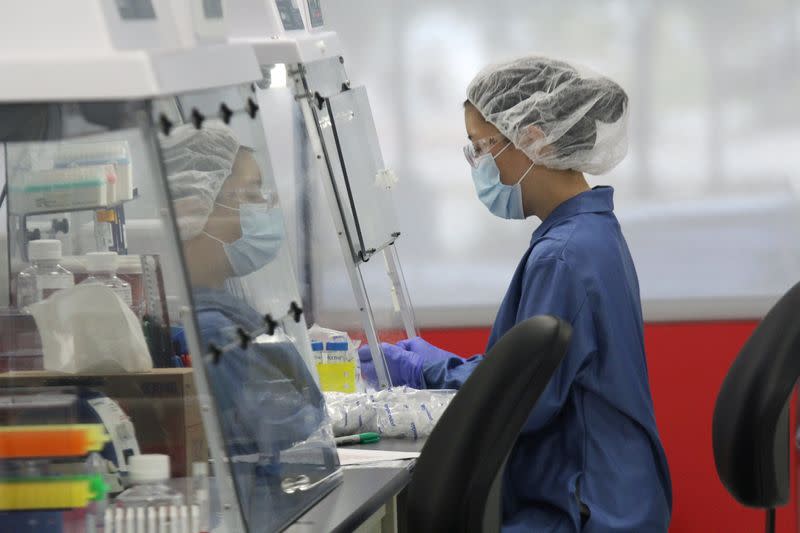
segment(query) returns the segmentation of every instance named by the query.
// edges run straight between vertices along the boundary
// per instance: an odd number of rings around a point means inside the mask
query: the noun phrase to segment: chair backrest
[[[790,444],[788,410],[788,401],[800,373],[800,283],[785,294],[767,314],[750,337],[731,366],[717,397],[712,424],[713,449],[718,475],[729,493],[742,504],[754,507],[773,508],[787,503],[789,496],[789,462]]]
[[[406,501],[408,530],[416,533],[439,532],[485,531],[487,522],[490,530],[500,530],[499,490],[492,490],[507,458],[534,406],[566,353],[572,331],[569,324],[550,316],[539,316],[525,320],[511,329],[495,344],[456,395],[429,437],[415,466]]]

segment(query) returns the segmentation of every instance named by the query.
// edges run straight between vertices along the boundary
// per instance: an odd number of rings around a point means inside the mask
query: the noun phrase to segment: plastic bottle
[[[91,252],[86,255],[86,266],[89,276],[81,282],[81,285],[92,283],[100,283],[110,288],[131,308],[133,304],[131,286],[126,282],[117,277],[118,257],[115,252]]]
[[[142,454],[129,456],[128,465],[128,477],[132,486],[118,495],[115,500],[118,506],[129,507],[140,507],[181,506],[184,502],[184,495],[165,484],[170,477],[170,461],[169,456],[161,454]]]
[[[60,265],[61,256],[61,242],[57,240],[36,240],[28,242],[28,255],[31,265],[18,274],[17,281],[17,306],[21,309],[29,305],[47,298],[59,290],[70,288],[74,286],[74,277],[72,273]]]

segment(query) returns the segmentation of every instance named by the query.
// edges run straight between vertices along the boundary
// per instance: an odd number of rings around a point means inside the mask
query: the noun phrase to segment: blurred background
[[[706,2],[634,0],[535,2],[496,0],[373,2],[365,0],[337,0],[328,10],[329,25],[341,35],[351,81],[368,87],[385,159],[401,178],[395,196],[403,235],[398,246],[419,323],[424,326],[478,326],[490,324],[519,259],[528,244],[536,219],[512,223],[492,217],[477,199],[461,149],[466,142],[462,106],[468,81],[486,64],[533,52],[580,62],[617,80],[629,93],[631,101],[630,147],[628,158],[608,175],[590,177],[592,185],[614,185],[617,212],[638,267],[646,320],[664,320],[752,318],[762,314],[797,279],[800,268],[800,179],[796,163],[800,147],[800,3],[796,0],[711,0]]]

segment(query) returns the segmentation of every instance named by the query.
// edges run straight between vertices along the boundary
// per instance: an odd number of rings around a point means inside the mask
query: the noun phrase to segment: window
[[[630,0],[554,2],[544,6],[533,2],[423,1],[376,3],[363,0],[341,0],[327,13],[329,26],[341,35],[348,72],[354,83],[367,85],[386,162],[400,177],[395,200],[403,233],[398,246],[418,320],[422,326],[490,324],[513,272],[528,243],[536,222],[505,222],[490,215],[477,199],[460,149],[465,141],[461,103],[470,78],[487,63],[535,52],[583,63],[619,81],[631,97],[630,147],[627,159],[607,176],[589,177],[592,184],[614,185],[617,213],[637,264],[647,320],[758,317],[800,276],[800,178],[796,163],[800,139],[800,2],[733,0],[718,8],[702,3],[635,2]]]

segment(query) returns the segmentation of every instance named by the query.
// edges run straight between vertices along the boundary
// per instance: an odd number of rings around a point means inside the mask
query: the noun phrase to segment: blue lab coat
[[[300,354],[287,338],[284,342],[252,343],[244,350],[238,347],[227,350],[217,363],[206,366],[208,382],[214,395],[219,421],[244,518],[250,529],[277,530],[306,506],[312,492],[322,490],[325,485],[308,492],[306,499],[284,492],[279,485],[287,469],[280,455],[321,430],[327,422],[324,399]],[[223,348],[238,340],[237,328],[253,333],[263,326],[262,316],[245,303],[223,290],[196,288],[193,292],[199,334],[204,347],[211,343]],[[320,477],[333,472],[337,463],[332,455],[328,465],[316,464],[334,452],[320,449],[313,453],[306,452],[307,466],[297,459],[289,466],[296,470],[309,469],[308,475]],[[176,339],[183,353],[187,350],[184,334]],[[196,356],[193,364],[200,364],[201,358]]]
[[[522,258],[497,315],[487,350],[515,324],[538,314],[552,314],[569,322],[574,329],[568,352],[527,421],[511,455],[504,476],[503,505],[503,532],[658,532],[667,531],[671,510],[671,485],[666,458],[657,431],[649,385],[643,340],[643,323],[638,282],[634,265],[613,209],[613,188],[603,187],[589,190],[559,205],[534,232],[529,248]],[[428,388],[459,388],[484,357],[476,356],[467,360],[456,358],[423,365],[423,375]],[[580,504],[586,505],[591,514],[585,526],[581,527]]]

